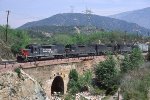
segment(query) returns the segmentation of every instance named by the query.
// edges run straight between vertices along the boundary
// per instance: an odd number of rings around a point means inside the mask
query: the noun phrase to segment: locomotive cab
[[[20,55],[18,57],[17,55],[17,60],[18,62],[25,61],[29,61],[37,59],[37,55],[39,54],[39,45],[33,44],[29,44],[31,45],[28,45],[24,48],[26,49],[21,49]]]

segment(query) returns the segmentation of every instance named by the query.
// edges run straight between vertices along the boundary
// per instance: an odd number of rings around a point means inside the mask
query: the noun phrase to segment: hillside
[[[66,30],[61,30],[59,27],[72,27],[69,31],[72,32],[73,30],[73,33],[75,29],[74,27],[76,26],[83,27],[80,29],[84,28],[83,31],[85,28],[86,27],[94,27],[90,30],[96,30],[96,29],[100,30],[103,29],[109,31],[123,31],[121,32],[127,31],[129,33],[137,33],[137,30],[140,30],[141,32],[141,34],[146,34],[149,30],[139,26],[139,25],[133,23],[129,23],[125,21],[120,20],[112,18],[90,14],[72,13],[64,13],[62,14],[57,14],[51,17],[38,21],[31,22],[27,23],[20,27],[19,28],[19,29],[23,29],[41,32],[47,32],[51,34],[56,33],[57,33],[56,30],[52,30],[54,29],[50,27],[55,27],[56,29],[60,29],[58,32],[64,33],[65,31]]]
[[[21,47],[22,48],[29,42],[30,38],[27,33],[27,32],[19,30],[13,29],[12,30],[9,26],[8,31],[7,37],[7,41],[6,43],[5,28],[6,30],[5,26],[0,26],[0,61],[3,59],[8,59],[6,60],[14,59],[13,54],[14,52],[14,54],[18,52],[18,49],[19,51]]]
[[[146,28],[150,29],[150,19],[149,21],[150,15],[150,7],[149,7],[147,8],[146,8],[138,10],[126,12],[114,15],[110,16],[110,17],[118,19],[125,20],[125,21],[135,23]]]

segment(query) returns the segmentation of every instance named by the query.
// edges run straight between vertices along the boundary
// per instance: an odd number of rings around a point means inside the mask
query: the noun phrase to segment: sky
[[[6,23],[6,18],[7,14],[6,11],[9,10],[10,10],[9,20],[9,24],[12,28],[16,28],[28,22],[30,22],[40,20],[51,16],[60,13],[68,13],[72,12],[77,13],[82,13],[86,10],[84,9],[90,9],[93,13],[98,15],[105,16],[111,15],[123,12],[129,11],[150,7],[150,0],[0,0],[0,25],[5,25]]]

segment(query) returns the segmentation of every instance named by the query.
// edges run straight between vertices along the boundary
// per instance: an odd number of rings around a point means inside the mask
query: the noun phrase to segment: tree
[[[140,49],[138,48],[134,48],[131,53],[130,57],[130,61],[131,61],[133,67],[131,69],[137,68],[138,67],[143,63],[144,59],[144,58]]]
[[[118,86],[118,75],[116,67],[116,63],[112,56],[108,56],[108,58],[103,62],[99,63],[96,67],[95,73],[97,81],[100,83],[102,88],[106,89],[106,93],[109,94],[113,93],[117,90]]]
[[[69,74],[69,79],[71,80],[78,81],[78,71],[77,73],[76,69],[72,69]]]
[[[15,54],[19,53],[20,49],[25,47],[30,41],[30,38],[26,32],[22,31],[14,31],[14,34],[13,32],[12,36],[14,40],[14,41],[11,47],[12,52]]]
[[[89,90],[88,86],[89,88],[92,84],[92,71],[89,70],[85,72],[84,71],[83,75],[82,75],[79,77],[78,82],[80,85],[80,91],[85,91]]]
[[[121,64],[121,72],[124,73],[125,73],[132,69],[133,66],[130,59],[129,55],[125,54],[125,58],[123,60]]]
[[[54,41],[53,42],[57,44],[66,44],[64,45],[69,44],[73,44],[72,38],[68,35],[63,34],[59,34],[55,36],[54,37]]]
[[[74,69],[72,70],[71,70],[69,74],[69,78],[68,89],[71,94],[75,94],[75,93],[79,92],[79,87],[78,78],[78,74],[76,70]]]

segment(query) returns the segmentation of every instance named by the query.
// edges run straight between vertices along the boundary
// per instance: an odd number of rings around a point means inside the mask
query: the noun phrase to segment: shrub
[[[77,81],[78,79],[78,71],[77,73],[76,69],[74,69],[70,71],[69,75],[69,79],[72,80]]]
[[[139,67],[143,62],[144,61],[144,57],[142,55],[142,51],[141,53],[140,49],[136,48],[132,50],[131,55],[127,55],[126,53],[124,60],[122,61],[121,68],[121,72],[125,73],[129,71],[130,70],[132,70]]]
[[[140,66],[143,62],[144,60],[144,56],[143,58],[142,53],[140,49],[136,48],[134,49],[133,49],[131,53],[130,58],[132,65],[132,69],[133,69]]]
[[[17,74],[20,79],[21,77],[21,72],[20,68],[16,68],[15,71]]]
[[[75,93],[79,92],[79,87],[78,78],[78,74],[76,70],[74,69],[72,70],[71,70],[69,74],[69,78],[68,89],[71,94],[75,94]]]
[[[81,74],[79,78],[78,79],[78,74],[76,70],[74,69],[70,71],[69,78],[70,79],[68,85],[68,89],[71,94],[73,94],[83,91],[87,91],[88,89],[89,86],[90,88],[92,81],[92,72],[90,71],[86,71],[85,74],[84,72],[82,76]]]
[[[107,90],[106,92],[107,94],[111,94],[115,92],[117,90],[118,84],[118,75],[116,67],[116,63],[112,56],[110,56],[103,62],[99,63],[97,67],[96,66],[95,74],[98,82],[101,84],[102,88],[106,89]]]
[[[65,100],[75,100],[75,97],[73,95],[69,94],[67,94],[64,99]]]
[[[78,82],[80,85],[80,91],[88,91],[90,86],[91,86],[92,82],[92,72],[89,70],[85,72],[84,71],[83,75],[82,75],[79,77]]]
[[[132,69],[132,65],[133,66],[130,59],[129,55],[126,54],[125,57],[122,62],[121,67],[121,72],[124,73],[125,73]]]

